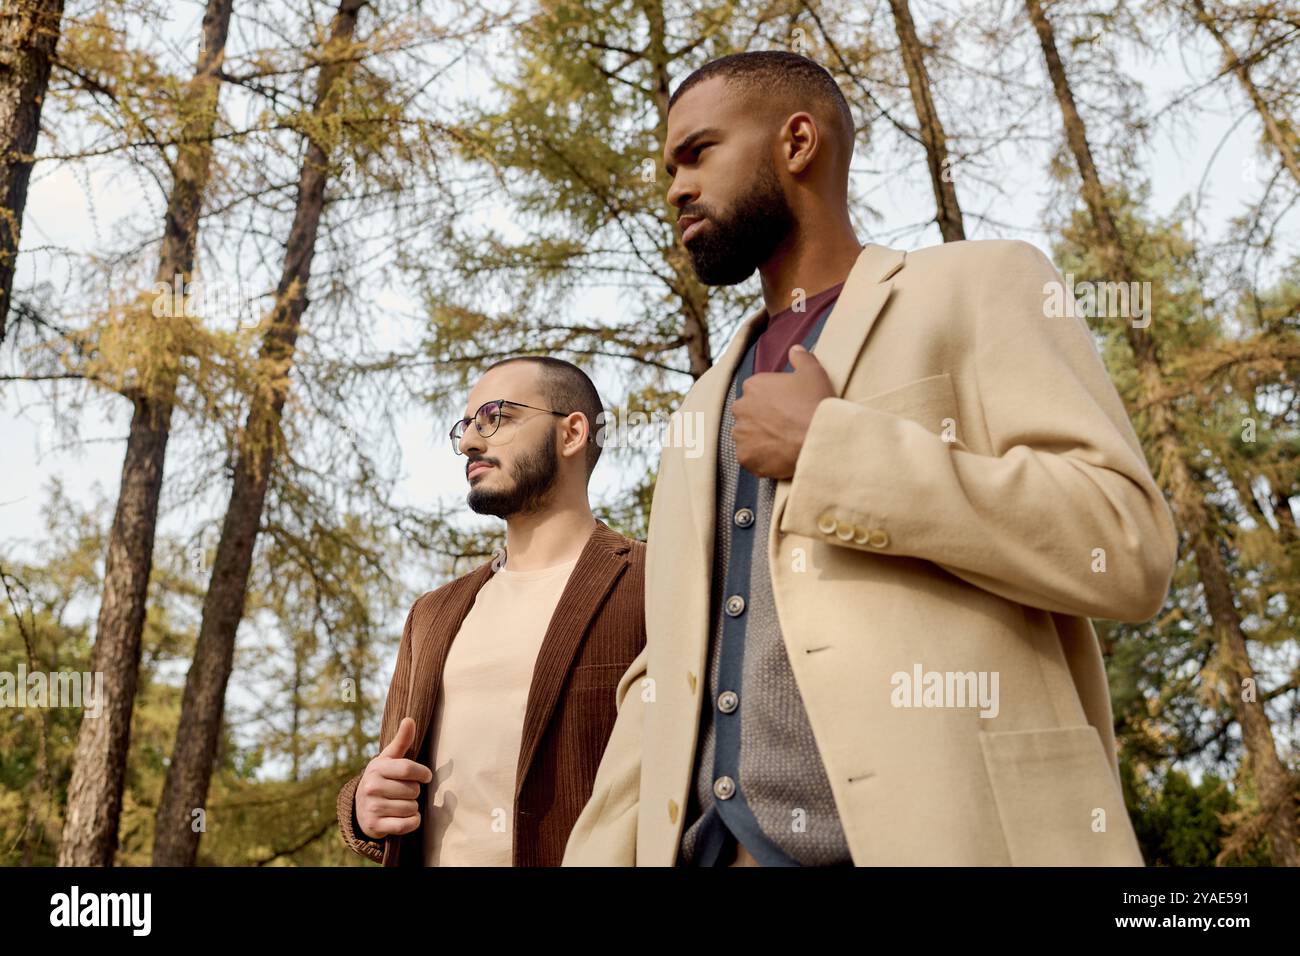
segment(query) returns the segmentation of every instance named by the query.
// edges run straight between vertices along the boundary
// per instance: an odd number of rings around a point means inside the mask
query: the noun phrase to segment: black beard
[[[517,458],[511,469],[512,486],[504,490],[472,487],[467,496],[467,503],[474,512],[506,519],[517,514],[529,514],[538,511],[546,503],[558,472],[558,454],[554,442],[554,436],[549,430],[539,448]]]
[[[707,286],[734,285],[747,279],[796,228],[796,221],[770,159],[756,177],[753,187],[725,219],[706,215],[707,222],[686,247],[699,280]]]

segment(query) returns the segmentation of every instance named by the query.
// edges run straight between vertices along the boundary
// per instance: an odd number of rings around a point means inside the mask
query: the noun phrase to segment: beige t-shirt
[[[426,866],[511,866],[516,774],[525,710],[536,659],[554,610],[578,559],[566,563],[534,571],[518,572],[505,568],[495,573],[479,591],[448,652],[424,760],[433,772],[425,809],[423,851]]]

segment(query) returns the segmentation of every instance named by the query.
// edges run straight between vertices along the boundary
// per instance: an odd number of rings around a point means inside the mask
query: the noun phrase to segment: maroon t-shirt
[[[788,361],[789,350],[793,345],[802,343],[817,318],[834,303],[843,288],[844,281],[804,300],[804,310],[796,313],[792,306],[771,317],[757,342],[753,373],[783,371]]]

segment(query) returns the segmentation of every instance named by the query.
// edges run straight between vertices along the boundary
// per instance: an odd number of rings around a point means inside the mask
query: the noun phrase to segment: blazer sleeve
[[[975,586],[1022,604],[1071,615],[1135,622],[1149,620],[1164,603],[1177,555],[1178,537],[1171,511],[1148,468],[1135,433],[1088,330],[1066,295],[1065,315],[1050,316],[1045,306],[1048,290],[1064,278],[1039,249],[1020,241],[989,241],[972,283],[971,313],[954,319],[953,333],[963,337],[963,360],[953,377],[975,383],[991,454],[979,454],[910,420],[848,399],[827,398],[817,407],[796,464],[780,528],[842,547],[929,560]],[[847,541],[835,533],[837,522],[863,529]],[[957,420],[957,437],[973,423]]]
[[[337,812],[340,831],[344,844],[350,849],[368,859],[382,864],[383,860],[384,841],[371,839],[362,831],[355,815],[355,793],[362,776],[360,774],[348,780],[341,789],[337,801]]]
[[[381,724],[380,750],[394,737],[402,716],[400,712],[411,679],[412,657],[412,629],[415,612],[414,605],[407,617],[399,647],[396,667],[388,691]],[[349,849],[377,863],[383,863],[385,839],[371,839],[362,830],[355,814],[355,795],[363,774],[359,774],[346,782],[340,790],[336,804],[338,823],[343,842]]]
[[[643,681],[647,672],[647,649],[643,648],[620,680],[616,693],[617,716],[593,784],[592,795],[577,819],[567,842],[561,866],[635,866],[641,762],[642,732],[645,707]]]

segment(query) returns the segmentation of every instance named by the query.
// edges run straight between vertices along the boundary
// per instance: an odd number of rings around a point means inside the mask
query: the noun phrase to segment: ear
[[[821,146],[820,132],[813,116],[804,110],[793,114],[788,118],[782,130],[781,139],[782,159],[791,175],[799,175],[807,170],[818,153]]]
[[[563,429],[561,434],[562,442],[561,455],[566,457],[579,456],[584,456],[588,440],[591,435],[591,429],[585,415],[580,412],[574,412],[562,419]]]

